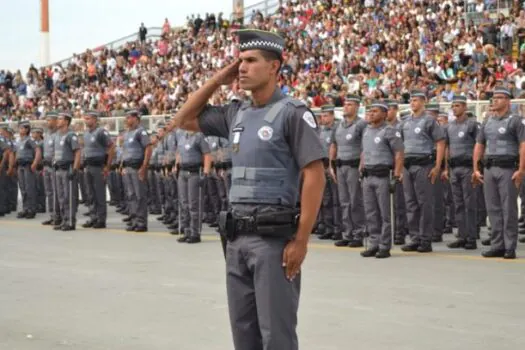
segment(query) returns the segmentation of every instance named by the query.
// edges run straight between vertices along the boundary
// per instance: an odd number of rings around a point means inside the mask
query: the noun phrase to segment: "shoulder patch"
[[[306,111],[303,115],[302,119],[312,128],[317,128],[317,124],[313,115],[312,112],[308,111]]]
[[[147,132],[145,130],[140,133],[144,136],[147,136]]]
[[[395,134],[396,137],[401,138],[401,133],[398,131],[396,131]]]
[[[73,135],[72,138],[73,141],[77,141],[77,136],[75,135]]]

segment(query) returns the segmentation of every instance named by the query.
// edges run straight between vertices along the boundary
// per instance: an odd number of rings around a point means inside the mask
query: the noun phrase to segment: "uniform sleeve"
[[[477,139],[477,137],[479,133],[480,127],[481,127],[479,123],[475,121],[472,121],[469,132],[472,138]]]
[[[441,140],[444,140],[444,129],[433,119],[429,118],[428,121],[428,133],[432,138],[434,142],[437,142]]]
[[[448,127],[444,127],[444,137],[446,145],[450,145],[449,132],[449,131]]]
[[[150,145],[150,138],[146,130],[141,130],[140,133],[137,133],[137,138],[142,147],[145,148],[149,145]]]
[[[70,142],[71,148],[73,152],[80,149],[80,145],[79,142],[78,137],[76,134],[72,133],[71,135],[70,133]]]
[[[324,150],[318,135],[318,128],[317,124],[310,124],[311,122],[310,118],[304,119],[303,116],[308,113],[312,113],[305,106],[299,107],[290,107],[290,112],[287,119],[285,121],[284,132],[294,158],[299,168],[303,168],[313,161],[325,158]]]
[[[512,122],[512,129],[519,143],[525,142],[525,119],[520,116],[514,116]]]
[[[333,144],[337,145],[336,137],[336,133],[339,126],[336,126],[332,131],[330,136],[331,142],[331,144]]]
[[[104,129],[101,133],[100,135],[101,141],[101,143],[106,149],[110,147],[113,143],[113,142],[107,130]]]
[[[486,140],[485,136],[484,127],[486,125],[486,121],[485,123],[484,121],[480,128],[477,135],[476,143],[484,145],[486,145]]]
[[[365,130],[368,125],[368,123],[364,120],[360,120],[358,123],[357,128],[356,128],[358,132],[356,133],[361,137],[362,137]]]
[[[388,128],[385,133],[385,137],[386,137],[389,143],[391,148],[395,153],[404,151],[404,144],[401,135],[400,131],[397,130],[393,128]]]
[[[205,107],[199,118],[199,125],[201,132],[205,135],[224,137],[227,138],[229,134],[230,126],[240,107],[240,102],[233,102],[233,103],[221,106],[213,106],[209,105]]]
[[[199,136],[199,138],[198,142],[200,150],[202,154],[206,154],[210,153],[210,148],[209,144],[206,140],[203,134],[201,133]]]

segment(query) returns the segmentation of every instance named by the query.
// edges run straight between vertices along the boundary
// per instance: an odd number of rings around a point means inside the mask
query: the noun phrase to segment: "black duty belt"
[[[157,171],[163,170],[162,169],[163,167],[159,165],[149,165],[148,168],[148,170]]]
[[[359,167],[360,161],[360,159],[344,160],[338,159],[335,161],[335,165],[336,167],[349,166],[353,168],[355,168]]]
[[[472,167],[473,165],[473,160],[468,158],[452,158],[448,160],[448,165],[449,163],[450,168],[461,167]]]
[[[32,164],[32,161],[30,160],[16,160],[16,162],[17,166],[22,167],[28,166]]]
[[[141,160],[130,160],[128,161],[124,161],[123,164],[124,167],[127,167],[135,169],[139,169],[142,167],[143,163],[143,161]]]
[[[233,161],[227,161],[223,162],[216,162],[214,166],[216,168],[214,169],[221,170],[221,169],[226,170],[231,169],[233,167],[232,162]]]
[[[180,164],[180,170],[183,171],[192,172],[196,172],[197,172],[197,174],[202,166],[202,164]]]
[[[299,213],[296,209],[289,212],[261,214],[250,216],[239,217],[228,211],[222,211],[219,215],[219,229],[222,235],[230,242],[234,240],[241,235],[258,235],[264,237],[284,238],[289,239],[295,235],[299,220]]]
[[[43,162],[43,166],[46,167],[52,167],[53,165],[52,166],[52,161],[50,160],[45,160],[44,158]]]
[[[103,159],[85,159],[84,162],[84,166],[88,166],[101,167],[105,165],[105,160]]]
[[[387,166],[383,167],[373,168],[365,168],[362,173],[363,177],[373,176],[376,177],[389,177],[391,170],[391,168]]]
[[[69,170],[73,163],[71,162],[68,162],[64,163],[57,163],[54,165],[54,169],[57,170]]]
[[[485,167],[486,169],[490,169],[492,167],[496,167],[510,169],[517,169],[518,167],[518,159],[516,158],[488,158],[484,160]]]
[[[118,164],[114,164],[110,166],[110,169],[113,171],[118,169],[119,167],[119,165]]]
[[[434,163],[435,161],[435,157],[431,155],[427,156],[419,157],[405,157],[404,164],[405,168],[409,168],[412,166],[426,166]]]

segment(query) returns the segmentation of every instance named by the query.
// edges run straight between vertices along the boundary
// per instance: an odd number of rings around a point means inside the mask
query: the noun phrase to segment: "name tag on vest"
[[[236,127],[232,129],[233,136],[232,145],[232,151],[234,152],[238,152],[239,150],[240,137],[242,132],[244,131],[244,127]]]

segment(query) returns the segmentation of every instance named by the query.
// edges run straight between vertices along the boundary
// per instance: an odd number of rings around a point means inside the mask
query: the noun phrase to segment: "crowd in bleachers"
[[[0,71],[0,115],[2,120],[37,119],[52,109],[70,110],[74,115],[85,109],[104,111],[109,115],[118,115],[129,108],[137,108],[144,114],[166,114],[180,106],[189,94],[236,55],[236,38],[230,33],[243,25],[278,32],[287,39],[286,57],[282,69],[281,89],[316,108],[330,101],[339,107],[347,93],[358,93],[366,99],[386,97],[405,102],[411,89],[423,87],[434,102],[450,101],[454,94],[464,94],[471,100],[487,100],[495,86],[502,84],[512,89],[515,98],[525,97],[525,13],[522,0],[514,0],[506,11],[494,11],[495,0],[284,0],[270,17],[254,11],[243,23],[223,14],[189,17],[183,28],[172,29],[167,18],[160,39],[147,38],[143,30],[136,40],[114,50],[105,48],[76,55],[66,64],[14,72]],[[234,86],[219,91],[211,103],[224,103],[234,96],[244,94]],[[474,21],[466,14],[474,8],[481,16]]]

